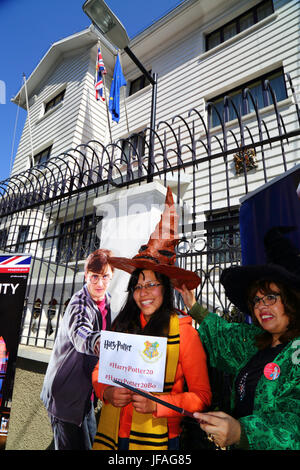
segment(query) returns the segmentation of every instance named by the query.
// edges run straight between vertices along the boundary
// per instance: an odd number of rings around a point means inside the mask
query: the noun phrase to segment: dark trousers
[[[91,450],[96,432],[97,428],[94,410],[92,405],[90,411],[85,417],[81,426],[71,423],[63,421],[51,415],[50,416],[54,439],[55,450]]]

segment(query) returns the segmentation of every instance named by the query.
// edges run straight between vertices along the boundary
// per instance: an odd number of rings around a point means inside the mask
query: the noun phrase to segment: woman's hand
[[[146,413],[152,413],[156,411],[156,403],[153,401],[145,397],[138,394],[133,394],[132,397],[132,402],[133,406],[137,412],[145,414]]]
[[[123,407],[129,404],[132,400],[132,392],[124,388],[114,387],[115,386],[110,386],[105,389],[105,390],[103,394],[103,398],[111,404],[116,407]]]
[[[225,447],[231,445],[239,443],[241,435],[241,427],[239,421],[235,419],[229,415],[223,412],[213,412],[203,413],[195,412],[194,416],[199,422],[201,429],[209,435],[215,443],[221,447]]]
[[[188,309],[191,309],[192,307],[196,302],[194,291],[189,291],[185,285],[184,285],[180,288],[176,287],[176,289],[181,295],[183,299],[184,303]]]

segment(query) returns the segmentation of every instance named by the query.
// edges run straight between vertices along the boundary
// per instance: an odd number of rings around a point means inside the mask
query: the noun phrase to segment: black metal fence
[[[198,298],[212,309],[226,312],[229,306],[218,280],[221,270],[227,265],[240,263],[238,202],[240,197],[288,169],[296,163],[295,151],[300,133],[300,115],[292,82],[287,74],[288,102],[278,105],[275,94],[266,81],[265,86],[269,90],[272,106],[262,114],[249,90],[244,91],[243,99],[251,101],[254,112],[244,118],[229,97],[224,97],[224,113],[218,127],[211,128],[211,116],[215,105],[207,103],[205,117],[196,109],[191,109],[185,116],[177,115],[169,121],[160,121],[155,130],[147,128],[137,134],[106,145],[96,141],[90,141],[0,183],[0,251],[7,253],[23,252],[32,254],[32,264],[24,308],[21,343],[46,348],[52,348],[58,325],[70,298],[83,282],[83,266],[86,256],[102,244],[95,232],[100,221],[92,202],[98,196],[134,185],[142,185],[158,178],[165,186],[171,180],[184,214],[189,206],[189,218],[182,217],[181,240],[178,246],[178,264],[198,272],[203,280],[197,292]],[[227,110],[232,106],[236,115],[235,121],[226,122]],[[150,133],[154,134],[154,145],[149,147]]]

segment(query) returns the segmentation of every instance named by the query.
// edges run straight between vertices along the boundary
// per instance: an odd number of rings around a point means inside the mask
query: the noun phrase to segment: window
[[[235,106],[239,114],[241,110],[241,115],[245,115],[255,110],[253,103],[250,96],[246,97],[244,90],[249,89],[255,103],[257,103],[258,109],[271,105],[273,101],[271,94],[264,81],[268,80],[273,91],[276,97],[277,102],[281,101],[287,98],[287,93],[284,76],[284,73],[282,69],[277,70],[272,72],[250,82],[244,84],[242,87],[234,89],[224,94],[210,100],[215,105],[212,109],[211,122],[212,127],[220,125],[220,121],[216,111],[218,111],[221,118],[226,122],[237,118],[237,117],[234,107]],[[230,99],[228,106],[224,106],[224,100],[225,96],[229,97]],[[233,102],[234,106],[231,103]]]
[[[26,242],[28,238],[30,227],[31,226],[20,226],[17,240],[16,248],[16,252],[21,252],[19,253],[25,252]]]
[[[51,145],[34,156],[34,166],[39,165],[40,165],[47,162],[49,159],[51,154],[52,146],[53,145]],[[33,166],[31,161],[31,167]]]
[[[209,214],[205,223],[205,227],[207,231],[208,263],[211,264],[228,263],[237,262],[240,258],[240,243],[239,220],[239,212],[238,208],[233,208],[229,210],[217,211]]]
[[[58,242],[57,257],[56,262],[68,262],[86,258],[90,252],[94,251],[100,247],[100,241],[96,233],[96,228],[97,224],[101,219],[101,217],[97,217],[93,215],[87,215],[85,217],[61,224]]]
[[[6,229],[1,229],[0,232],[0,250],[4,250],[6,246],[8,237],[8,230]]]
[[[135,134],[133,134],[124,140],[122,144],[122,152],[121,161],[128,164],[130,157],[135,160],[144,156],[145,152],[145,144],[146,132],[142,131]]]
[[[62,91],[49,101],[46,103],[45,104],[45,113],[49,112],[48,111],[56,106],[63,101],[65,93],[65,89]]]
[[[144,76],[146,75],[142,75],[130,82],[129,96],[133,95],[133,94],[149,85],[150,83],[147,77]],[[151,70],[150,69],[149,74],[151,74]]]
[[[274,12],[273,1],[271,0],[265,0],[260,3],[236,18],[232,21],[224,25],[220,28],[214,31],[206,36],[206,51],[210,50],[220,44],[250,27],[273,13]]]

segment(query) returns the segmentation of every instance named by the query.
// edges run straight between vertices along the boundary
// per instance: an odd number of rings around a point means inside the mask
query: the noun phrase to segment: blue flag
[[[109,103],[109,110],[112,115],[112,119],[118,123],[120,118],[120,88],[126,85],[126,81],[123,74],[120,62],[119,56],[117,56],[113,77],[111,85]]]

